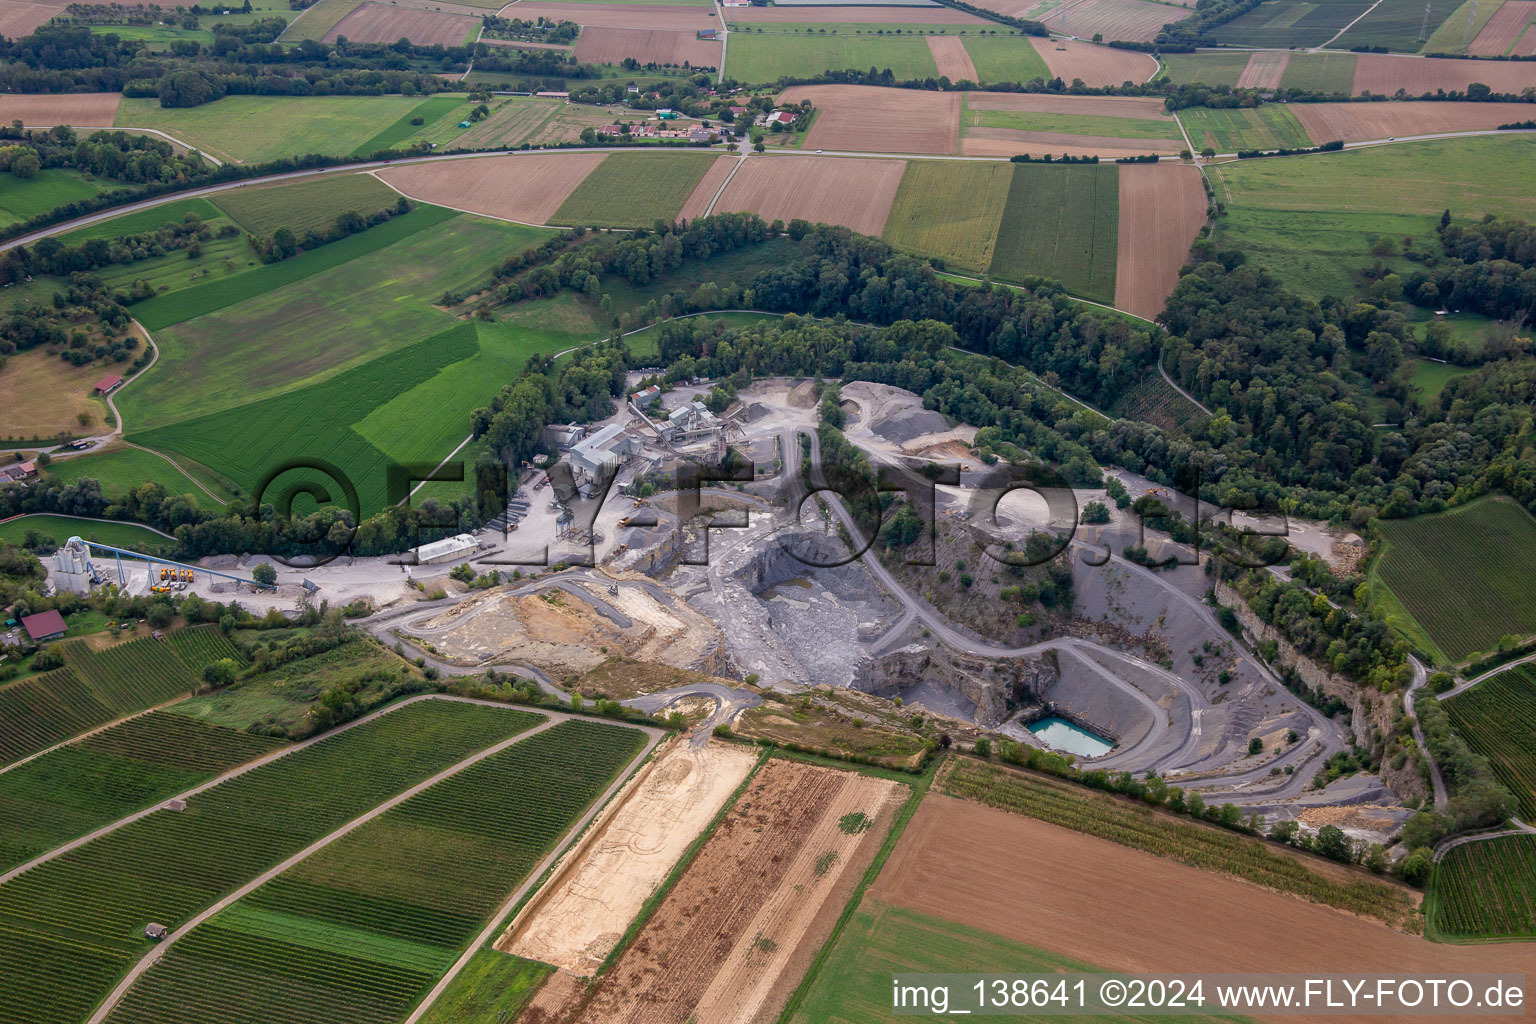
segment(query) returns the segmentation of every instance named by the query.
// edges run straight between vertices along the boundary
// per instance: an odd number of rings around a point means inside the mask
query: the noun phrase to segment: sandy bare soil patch
[[[705,215],[711,203],[727,179],[738,158],[723,156],[714,161],[684,203],[678,215],[680,219],[689,220]]]
[[[629,784],[613,812],[580,853],[515,919],[495,948],[546,963],[588,977],[610,953],[639,910],[752,769],[757,754],[748,747],[714,741],[699,749],[682,740],[649,767],[646,774]]]
[[[700,29],[719,28],[720,23],[712,7],[665,5],[539,2],[521,0],[502,9],[501,17],[534,20],[541,16],[560,21],[573,21],[585,27],[619,28],[695,32]]]
[[[0,123],[9,123],[19,117],[27,126],[44,126],[63,125],[97,127],[109,127],[113,125],[121,98],[121,93],[75,93],[71,94],[0,94]],[[0,35],[8,34],[0,23]]]
[[[478,19],[457,15],[417,9],[394,7],[383,3],[365,2],[348,14],[324,36],[324,42],[333,42],[341,35],[354,42],[392,43],[403,37],[418,45],[460,46],[478,24]]]
[[[1160,313],[1178,280],[1179,268],[1187,262],[1189,250],[1206,220],[1207,204],[1199,170],[1190,164],[1123,164],[1119,170],[1119,218],[1115,306],[1150,319]]]
[[[1088,87],[1117,86],[1127,81],[1139,84],[1151,78],[1158,70],[1157,61],[1148,54],[1074,41],[1066,41],[1067,50],[1057,50],[1057,40],[1031,37],[1030,42],[1042,57],[1051,73],[1070,85],[1074,79],[1081,79]]]
[[[997,110],[1085,116],[1104,116],[1167,121],[1172,120],[1162,100],[1154,98],[1132,97],[1062,96],[1040,93],[1014,93],[970,92],[967,99],[968,108],[974,110]]]
[[[537,224],[545,224],[573,190],[604,159],[604,153],[574,153],[502,156],[391,167],[378,171],[379,178],[411,198],[502,219]]]
[[[805,148],[851,150],[870,152],[951,154],[957,152],[961,94],[849,85],[792,86],[781,95],[780,103],[797,103],[808,98],[820,112],[805,141]]]
[[[1536,86],[1536,62],[1517,62],[1432,59],[1380,54],[1361,54],[1357,58],[1353,86],[1355,94],[1393,95],[1401,88],[1413,97],[1442,90],[1464,91],[1471,82],[1481,82],[1490,86],[1494,92],[1518,94],[1528,86]]]
[[[882,232],[907,162],[900,160],[799,156],[749,158],[734,176],[714,209],[716,213],[754,211],[767,220],[803,218],[808,221],[842,225],[862,233],[877,236]]]
[[[1038,19],[1051,31],[1086,38],[1101,34],[1106,41],[1127,41],[1148,42],[1154,39],[1165,24],[1182,20],[1193,13],[1193,5],[1187,10],[1141,0],[1067,0]]]
[[[586,1007],[567,1006],[564,1018],[593,1022],[645,1022],[649,1024],[750,1022],[787,996],[787,966],[804,963],[803,950],[815,951],[836,915],[820,915],[826,904],[840,904],[883,837],[906,789],[894,782],[789,761],[773,760],[759,774],[640,933]],[[864,814],[874,824],[862,832],[844,832],[839,821],[851,814]]]
[[[1506,0],[1467,47],[1467,53],[1482,56],[1501,56],[1520,38],[1536,14],[1536,0]],[[1527,53],[1531,52],[1524,44],[1522,39],[1522,52]]]
[[[928,795],[868,894],[873,897],[1117,971],[1397,972],[1529,970],[1531,946],[1516,944],[1463,947],[1435,944],[1366,919],[1147,854],[1037,820],[935,794]],[[1287,1017],[1284,1021],[1388,1020],[1384,1018]]]
[[[729,9],[726,13],[727,22],[782,23],[830,23],[948,25],[952,24],[986,26],[994,23],[953,8],[874,7],[861,5],[836,7],[762,6]]]
[[[979,77],[974,64],[965,48],[963,39],[957,36],[935,35],[926,37],[928,46],[937,66],[937,70],[940,76],[946,76],[953,82],[968,80],[974,82],[978,81]]]
[[[976,156],[1012,156],[1017,154],[1090,156],[1095,155],[1106,158],[1136,156],[1154,153],[1177,154],[1183,147],[1183,143],[1172,140],[1138,139],[1045,132],[1031,132],[999,128],[977,127],[968,129],[962,144],[962,154]]]
[[[1448,132],[1496,129],[1501,124],[1527,120],[1533,110],[1528,104],[1424,101],[1401,102],[1293,104],[1289,107],[1316,143],[1337,140],[1348,142]]]
[[[1278,89],[1290,56],[1289,51],[1254,52],[1240,75],[1237,84],[1237,88]]]
[[[604,27],[586,27],[578,37],[574,53],[577,60],[586,63],[619,64],[626,58],[633,58],[641,63],[686,64],[696,67],[718,67],[721,50],[719,41],[699,40],[693,31],[657,30]]]

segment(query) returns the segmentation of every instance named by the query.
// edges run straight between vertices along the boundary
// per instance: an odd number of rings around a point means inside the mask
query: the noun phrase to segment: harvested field
[[[487,216],[526,223],[545,224],[579,183],[605,158],[605,153],[583,153],[493,157],[393,167],[378,172],[378,177],[407,196],[425,202],[454,207]]]
[[[1067,50],[1057,50],[1057,41],[1032,36],[1029,41],[1044,61],[1052,74],[1070,85],[1074,79],[1080,79],[1089,87],[1118,86],[1128,81],[1139,84],[1148,80],[1159,71],[1157,61],[1148,54],[1073,41],[1066,41]]]
[[[103,365],[88,364],[76,367],[41,347],[7,355],[5,368],[0,373],[0,401],[6,410],[5,435],[21,438],[57,438],[60,434],[74,432],[87,433],[102,430],[106,411],[102,402],[91,397],[91,385],[109,370]],[[83,424],[77,417],[82,415],[87,418]],[[4,307],[9,312],[10,302]]]
[[[657,5],[618,2],[610,4],[588,3],[535,2],[522,0],[502,9],[501,16],[529,21],[542,16],[558,21],[573,21],[585,27],[616,28],[695,33],[700,29],[719,28],[719,20],[715,17],[713,8],[707,6]]]
[[[112,127],[122,97],[120,93],[75,93],[71,94],[0,94],[0,123],[8,124],[19,117],[27,126],[43,126],[64,125],[98,127]],[[3,19],[0,14],[0,35],[8,35]]]
[[[800,156],[750,158],[737,172],[717,204],[715,212],[754,211],[767,220],[801,218],[809,221],[843,225],[861,233],[880,236],[907,163],[901,160]]]
[[[1237,81],[1237,88],[1278,89],[1291,55],[1285,51],[1255,52],[1249,59],[1247,64]]]
[[[323,42],[333,42],[341,35],[354,42],[375,43],[392,43],[403,37],[418,45],[461,46],[479,27],[479,18],[408,8],[402,8],[374,2],[365,2],[348,14],[324,36]]]
[[[948,77],[951,81],[958,82],[963,80],[978,81],[979,77],[975,66],[965,47],[964,40],[958,36],[936,35],[927,37],[927,44],[937,66],[939,75]]]
[[[1512,62],[1447,59],[1427,59],[1396,55],[1360,54],[1356,62],[1353,89],[1356,94],[1393,95],[1400,87],[1413,97],[1442,90],[1464,91],[1471,82],[1481,82],[1488,85],[1497,93],[1518,94],[1528,86],[1536,86],[1536,62]]]
[[[1425,101],[1383,103],[1291,104],[1289,108],[1315,143],[1337,140],[1348,142],[1448,132],[1496,129],[1501,124],[1527,120],[1532,110],[1528,104]]]
[[[1528,55],[1536,52],[1536,33],[1527,32],[1527,28],[1536,16],[1536,0],[1506,0],[1467,47],[1467,53],[1482,56],[1503,56],[1519,43],[1518,49],[1512,51],[1519,55]]]
[[[962,154],[969,156],[1011,156],[1019,154],[1044,155],[1098,156],[1106,158],[1137,156],[1152,153],[1176,155],[1184,148],[1183,143],[1170,140],[1134,139],[1049,132],[1020,131],[1006,128],[970,127],[962,143]]]
[[[20,0],[0,0],[0,37],[18,39],[29,34],[46,23],[63,10],[65,4],[31,3]]]
[[[693,31],[652,30],[604,27],[587,27],[579,34],[574,53],[576,60],[587,63],[618,64],[627,58],[633,58],[641,63],[686,64],[696,67],[718,67],[721,50],[719,41],[698,39]]]
[[[780,103],[797,103],[808,98],[820,112],[805,141],[805,148],[852,150],[872,152],[955,154],[958,144],[962,94],[848,85],[817,85],[789,87],[780,97]]]
[[[1140,165],[1121,165],[1119,175],[1119,226],[1115,296],[1114,306],[1151,319],[1161,311],[1178,280],[1179,268],[1187,261],[1188,253],[1206,219],[1207,203],[1199,170],[1192,165],[1163,163]]]
[[[591,1022],[699,1022],[705,1024],[771,1019],[796,979],[797,967],[812,957],[841,910],[846,895],[876,851],[905,790],[899,783],[783,760],[771,760],[719,827],[587,1005],[556,1018]]]
[[[1531,947],[1517,944],[1459,947],[1433,944],[1378,923],[1032,819],[930,793],[867,895],[874,898],[1092,963],[1111,971],[1246,971],[1261,963],[1265,971],[1337,971],[1342,963],[1358,972],[1480,971],[1525,970]],[[1323,1021],[1337,1018],[1287,1017],[1287,1021]]]
[[[967,107],[971,110],[994,110],[1081,116],[1100,116],[1168,121],[1172,120],[1161,100],[1155,98],[1121,97],[1060,96],[1048,94],[972,92],[968,94]]]
[[[859,5],[815,7],[793,6],[755,6],[744,8],[732,8],[725,14],[729,23],[829,23],[928,25],[971,25],[985,27],[994,23],[956,9],[945,7],[918,8],[903,6],[882,7]]]
[[[685,201],[677,216],[681,219],[690,220],[705,215],[714,199],[729,176],[738,158],[725,156],[720,156],[713,162]]]
[[[1068,0],[1038,18],[1050,31],[1088,38],[1100,33],[1106,41],[1151,42],[1165,24],[1182,20],[1193,13],[1193,6],[1183,10],[1160,3],[1150,3],[1143,0]]]
[[[497,949],[590,977],[618,942],[643,905],[750,772],[758,756],[750,748],[715,741],[697,750],[685,741],[676,744],[640,777],[630,783],[574,861],[564,866],[538,898],[523,909],[496,945]]]

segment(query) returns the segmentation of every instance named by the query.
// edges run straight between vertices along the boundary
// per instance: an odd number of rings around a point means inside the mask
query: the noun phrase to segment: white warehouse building
[[[472,535],[460,534],[451,537],[421,545],[414,549],[418,564],[432,564],[453,560],[475,549],[478,543]]]

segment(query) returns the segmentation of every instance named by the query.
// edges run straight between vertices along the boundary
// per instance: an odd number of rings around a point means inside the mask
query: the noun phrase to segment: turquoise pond
[[[1054,750],[1073,754],[1083,757],[1097,757],[1112,751],[1114,743],[1063,718],[1051,716],[1029,724],[1028,729]]]

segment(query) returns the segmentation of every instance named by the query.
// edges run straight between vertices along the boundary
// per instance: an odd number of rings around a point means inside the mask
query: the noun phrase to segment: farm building
[[[22,617],[20,621],[23,628],[34,642],[41,642],[63,638],[68,628],[62,616],[56,609],[39,613]]]
[[[477,542],[470,534],[461,534],[422,545],[414,549],[418,564],[434,564],[452,560],[462,556],[475,549]]]
[[[13,482],[21,482],[36,474],[36,463],[31,461],[28,461],[0,469],[0,483]]]
[[[123,382],[123,378],[118,375],[107,375],[94,384],[94,392],[98,395],[106,395],[120,386]]]
[[[146,938],[157,942],[163,939],[167,933],[167,928],[163,924],[155,923],[149,923],[145,929],[145,934]]]
[[[791,112],[778,110],[771,112],[760,119],[759,124],[763,126],[783,125],[787,127],[795,121],[797,115]]]

